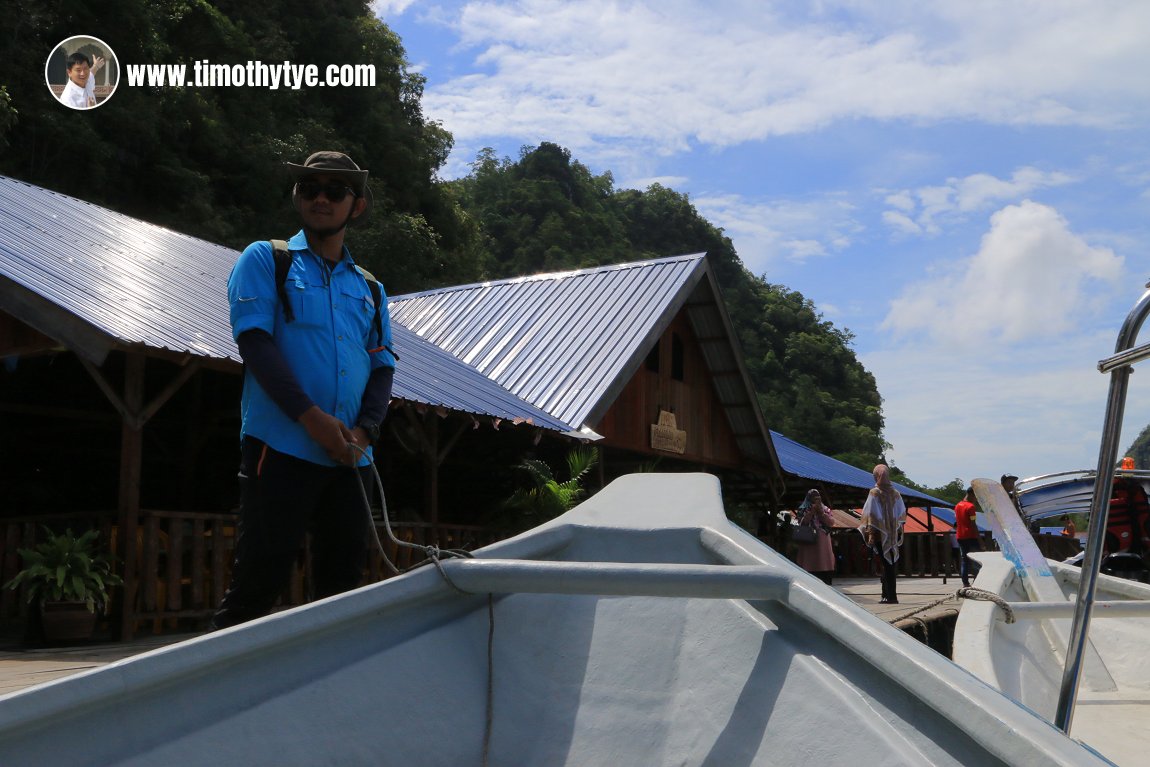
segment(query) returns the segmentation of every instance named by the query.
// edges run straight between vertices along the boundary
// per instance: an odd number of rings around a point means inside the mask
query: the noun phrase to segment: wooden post
[[[125,641],[133,638],[136,620],[135,599],[140,587],[136,565],[138,553],[138,528],[140,504],[140,487],[142,456],[142,426],[134,416],[142,411],[145,358],[142,354],[129,352],[125,356],[125,376],[123,401],[126,411],[122,416],[122,435],[119,489],[119,524],[121,548],[124,557],[123,588],[124,595],[120,627],[120,638]]]
[[[439,426],[437,416],[430,410],[424,417],[424,432],[426,439],[425,446],[426,450],[425,459],[425,503],[427,508],[428,520],[432,526],[432,535],[434,540],[438,541],[439,495],[438,491],[439,483]]]

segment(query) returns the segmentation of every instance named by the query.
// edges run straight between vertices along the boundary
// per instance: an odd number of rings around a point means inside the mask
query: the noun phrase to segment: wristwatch
[[[380,436],[380,423],[363,419],[357,423],[357,426],[365,431],[370,443],[374,443],[377,442]]]

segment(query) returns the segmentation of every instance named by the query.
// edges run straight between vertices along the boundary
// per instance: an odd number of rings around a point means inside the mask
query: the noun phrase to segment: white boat
[[[531,532],[437,567],[424,567],[391,580],[0,698],[0,763],[6,767],[88,765],[613,765],[1104,765],[1107,761],[933,651],[863,610],[728,521],[714,476],[642,474],[621,478],[571,512]]]
[[[1001,597],[1002,602],[966,600],[961,608],[954,634],[953,657],[956,663],[1046,719],[1055,723],[1082,573],[1082,567],[1043,559],[1024,522],[1000,484],[987,480],[975,480],[981,506],[997,521],[995,533],[1003,551],[973,555],[982,566],[973,587]],[[1093,619],[1083,658],[1083,678],[1077,692],[1069,735],[1088,744],[1119,766],[1145,765],[1150,748],[1150,613],[1150,584],[1102,574],[1096,583]]]
[[[1027,611],[1031,599],[1011,563],[999,553],[974,555],[984,564],[973,586],[996,593],[1013,605],[1014,623],[1005,623],[1005,612],[991,601],[966,601],[962,607],[955,630],[953,658],[957,664],[1050,721],[1055,721],[1069,630],[1082,569],[1051,561],[1050,584],[1059,590],[1064,607],[1059,610]],[[1150,585],[1103,575],[1096,590],[1099,598],[1090,635],[1091,659],[1086,660],[1085,678],[1078,694],[1070,736],[1087,744],[1118,765],[1133,767],[1147,764],[1150,747],[1150,659],[1147,649],[1150,627]],[[1134,614],[1124,605],[1133,605]]]
[[[1131,498],[1146,489],[1147,473],[1116,469],[1118,441],[1132,364],[1150,358],[1150,345],[1134,346],[1135,339],[1150,310],[1149,289],[1130,312],[1117,340],[1115,354],[1099,363],[1099,370],[1112,376],[1097,470],[1093,472],[1068,472],[1019,482],[1013,499],[997,481],[976,480],[972,483],[984,512],[988,512],[1001,553],[974,555],[984,565],[974,584],[997,602],[965,601],[956,623],[952,656],[955,662],[1119,765],[1133,767],[1150,763],[1150,587],[1139,581],[1147,579],[1145,521],[1131,516]],[[1032,537],[1030,522],[1070,513],[1090,514],[1085,547],[1078,566],[1045,560]],[[1124,518],[1108,525],[1111,510]]]

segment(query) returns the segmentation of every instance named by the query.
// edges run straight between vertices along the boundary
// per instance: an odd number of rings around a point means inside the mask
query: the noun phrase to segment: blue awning
[[[874,479],[871,473],[817,452],[775,431],[770,433],[784,473],[805,479],[869,491],[874,485]],[[894,486],[906,500],[933,507],[953,508],[951,503],[894,482]]]

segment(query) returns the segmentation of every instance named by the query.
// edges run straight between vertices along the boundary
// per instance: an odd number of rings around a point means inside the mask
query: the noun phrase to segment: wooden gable
[[[594,429],[603,436],[602,446],[706,464],[736,468],[743,464],[731,427],[712,383],[712,374],[706,364],[697,339],[684,312],[680,312],[671,322],[647,357]],[[675,419],[672,427],[665,414],[660,428],[660,416],[667,412]]]

